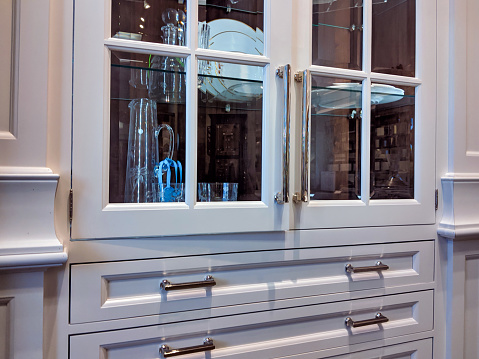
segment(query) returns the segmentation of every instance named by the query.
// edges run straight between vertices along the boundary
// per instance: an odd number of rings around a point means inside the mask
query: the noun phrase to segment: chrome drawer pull
[[[167,345],[162,345],[159,350],[160,354],[164,357],[170,357],[188,354],[200,352],[215,350],[215,346],[212,338],[205,338],[202,345],[187,347],[176,349],[172,349]]]
[[[351,317],[347,317],[345,320],[345,324],[349,327],[353,327],[354,328],[383,323],[390,321],[387,317],[382,315],[382,313],[378,312],[375,317],[374,319],[363,320],[359,321],[354,321]]]
[[[388,270],[389,266],[384,264],[380,261],[378,261],[375,266],[357,267],[356,268],[351,265],[353,264],[347,264],[345,267],[346,272],[351,273],[359,273],[364,272],[379,271]]]
[[[216,285],[216,281],[214,280],[213,276],[209,275],[207,275],[203,281],[193,282],[182,283],[174,284],[170,283],[167,279],[164,279],[160,284],[161,289],[165,290],[166,291],[173,290],[190,289],[194,288],[211,287]]]

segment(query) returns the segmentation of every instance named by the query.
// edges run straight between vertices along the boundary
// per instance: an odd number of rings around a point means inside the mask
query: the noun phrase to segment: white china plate
[[[312,90],[311,97],[311,102],[312,106],[335,109],[350,108],[361,108],[362,84],[360,83],[336,83],[323,89],[318,89]],[[401,100],[404,96],[404,90],[390,85],[378,84],[371,84],[371,104],[376,105],[389,103]]]
[[[222,78],[205,77],[200,89],[204,92],[210,93],[218,99],[228,101],[244,101],[261,97],[262,93],[263,67],[251,66],[229,63],[209,62],[209,67],[202,73],[206,75],[218,76]],[[256,31],[247,25],[239,21],[228,19],[219,19],[209,22],[210,30],[209,49],[250,54],[262,55],[264,47],[263,40],[263,32],[260,30]],[[242,82],[241,79],[259,81],[257,82]]]

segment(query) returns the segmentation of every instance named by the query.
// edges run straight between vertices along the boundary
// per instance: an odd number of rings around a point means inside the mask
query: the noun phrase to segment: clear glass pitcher
[[[157,106],[156,101],[146,98],[133,99],[129,104],[130,118],[128,146],[124,200],[125,203],[134,203],[157,202],[158,183],[155,174],[155,167],[158,161],[158,136],[161,130],[162,126],[158,126],[157,119]],[[171,145],[170,150],[169,157],[171,157],[172,151]]]

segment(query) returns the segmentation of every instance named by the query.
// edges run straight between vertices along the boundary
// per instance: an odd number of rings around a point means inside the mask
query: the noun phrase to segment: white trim
[[[59,266],[66,262],[67,258],[67,253],[63,252],[49,253],[43,253],[2,256],[0,256],[0,270],[24,269],[26,268],[30,269],[35,268],[46,268],[55,266]]]
[[[449,173],[442,178],[443,202],[443,215],[439,223],[438,234],[448,239],[459,240],[477,239],[479,235],[479,207],[477,204],[477,199],[479,195],[479,173],[466,174],[462,173]]]
[[[0,167],[0,211],[2,218],[2,224],[0,228],[0,238],[2,238],[0,249],[0,269],[7,268],[43,267],[60,265],[66,261],[67,255],[63,252],[63,247],[56,236],[54,225],[54,200],[59,176],[53,173],[49,168],[37,167]]]

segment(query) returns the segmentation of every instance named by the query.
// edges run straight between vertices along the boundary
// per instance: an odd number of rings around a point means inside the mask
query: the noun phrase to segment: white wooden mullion
[[[171,45],[160,43],[155,43],[139,41],[128,40],[115,38],[109,38],[104,40],[105,45],[114,50],[146,54],[150,54],[166,56],[168,55],[173,56],[184,57],[190,55],[192,51],[187,47],[179,46],[175,45]]]
[[[393,85],[404,86],[417,86],[421,84],[422,80],[416,77],[410,77],[394,75],[378,73],[370,73],[371,83],[380,83]]]
[[[362,81],[367,77],[367,72],[355,70],[347,69],[322,66],[313,65],[309,67],[309,69],[313,75],[314,74],[331,77],[348,79]]]
[[[369,77],[363,81],[362,108],[361,135],[361,167],[360,171],[361,175],[361,199],[365,204],[369,205],[370,191],[371,186],[370,183],[370,165],[371,167],[370,159],[371,143],[370,145],[371,133],[371,81]]]
[[[104,73],[103,84],[104,88],[103,95],[103,130],[102,166],[102,179],[101,183],[102,189],[102,209],[109,205],[109,190],[110,164],[110,115],[111,93],[110,88],[111,90],[111,50],[105,46],[104,48],[103,75]]]
[[[234,52],[229,52],[217,50],[203,49],[197,49],[195,52],[198,58],[206,60],[222,62],[233,62],[239,64],[243,64],[253,66],[264,66],[270,63],[270,58],[265,56],[261,56],[255,55],[238,53]]]
[[[198,138],[197,134],[198,122],[198,107],[197,80],[198,76],[197,71],[198,68],[197,63],[196,53],[198,46],[198,2],[190,0],[187,4],[188,21],[187,25],[187,44],[191,52],[187,60],[186,74],[186,85],[187,91],[186,106],[186,145],[185,187],[185,201],[188,206],[192,210],[196,202],[197,174],[197,144]]]

